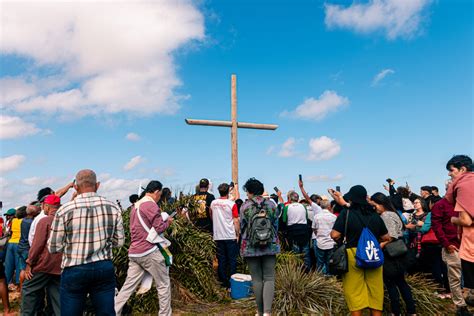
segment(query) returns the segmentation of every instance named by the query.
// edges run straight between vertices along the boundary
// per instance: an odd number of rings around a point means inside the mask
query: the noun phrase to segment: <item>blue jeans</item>
[[[29,251],[30,250],[20,250],[18,251],[19,259],[19,267],[20,271],[26,269],[26,260],[28,259]]]
[[[309,271],[311,268],[311,257],[310,252],[309,239],[307,243],[303,245],[299,245],[296,243],[293,244],[292,251],[296,253],[297,254],[303,254],[304,263],[306,271]]]
[[[19,284],[20,269],[20,258],[18,252],[18,243],[8,243],[6,251],[5,266],[5,272],[7,284],[13,283],[18,284]],[[12,279],[14,271],[15,273],[15,278],[14,283]]]
[[[82,316],[85,306],[86,297],[89,293],[95,313],[102,316],[108,315],[115,316],[114,301],[116,282],[114,268],[112,261],[108,260],[96,262],[65,268],[61,276],[60,294],[61,316]]]
[[[316,247],[317,249],[316,255],[317,261],[317,269],[322,273],[326,275],[329,275],[328,266],[329,259],[332,254],[334,251],[333,247],[332,249],[324,250]]]
[[[314,256],[316,259],[316,269],[320,269],[319,268],[317,261],[317,254],[318,250],[317,243],[316,239],[312,239],[312,246],[314,254]]]
[[[219,282],[220,281],[224,287],[229,288],[230,286],[230,276],[236,273],[237,258],[239,251],[238,245],[236,240],[216,240],[217,249],[218,271]],[[227,268],[229,268],[229,273],[227,273]]]

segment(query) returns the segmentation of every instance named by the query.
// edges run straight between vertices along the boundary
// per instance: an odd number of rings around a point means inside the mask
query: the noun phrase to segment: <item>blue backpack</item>
[[[359,268],[366,269],[372,269],[377,268],[383,265],[384,259],[383,252],[377,239],[371,231],[366,225],[363,229],[359,239],[356,251],[356,264]]]

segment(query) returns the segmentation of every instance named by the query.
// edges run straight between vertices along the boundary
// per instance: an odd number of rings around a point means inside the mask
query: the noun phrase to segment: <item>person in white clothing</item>
[[[330,202],[326,200],[322,200],[320,205],[322,209],[319,213],[315,215],[312,226],[314,235],[316,243],[317,244],[313,246],[316,248],[315,253],[317,261],[317,267],[320,272],[324,274],[329,275],[328,266],[329,259],[334,250],[334,240],[330,237],[330,233],[335,222],[338,217],[332,213],[330,209]]]
[[[221,183],[218,187],[220,198],[213,201],[210,206],[210,213],[213,224],[213,239],[215,240],[217,248],[218,272],[218,277],[223,287],[228,288],[230,287],[230,276],[236,273],[237,258],[239,251],[237,239],[239,238],[240,228],[239,213],[238,208],[235,202],[229,199],[229,185],[226,183]],[[227,268],[229,268],[229,273],[227,273]]]
[[[61,188],[55,192],[51,188],[47,187],[43,188],[39,190],[37,195],[37,199],[41,204],[41,211],[34,219],[31,225],[28,235],[28,241],[30,246],[32,245],[34,236],[36,231],[36,227],[40,220],[48,216],[44,210],[44,199],[49,195],[55,195],[61,197],[64,195],[73,187],[74,183],[72,182]]]
[[[306,272],[311,269],[310,240],[310,232],[308,228],[308,211],[304,205],[298,202],[299,200],[299,194],[293,191],[290,195],[290,203],[285,206],[282,213],[282,222],[287,224],[288,237],[288,241],[293,252],[304,255],[304,261]]]
[[[298,184],[300,189],[303,196],[307,202],[310,206],[308,209],[309,228],[311,236],[312,236],[311,243],[312,248],[314,252],[314,258],[317,258],[317,254],[316,237],[311,227],[312,227],[314,216],[322,211],[320,204],[322,200],[321,196],[320,196],[316,194],[312,194],[310,197],[309,195],[304,188],[303,181],[299,179]]]

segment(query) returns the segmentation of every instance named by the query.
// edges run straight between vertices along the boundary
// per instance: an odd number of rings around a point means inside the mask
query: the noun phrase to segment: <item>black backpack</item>
[[[275,233],[273,225],[264,206],[265,201],[260,204],[254,203],[255,211],[252,216],[250,221],[248,230],[249,234],[249,238],[248,239],[251,246],[256,247],[265,247],[271,243],[275,235]]]

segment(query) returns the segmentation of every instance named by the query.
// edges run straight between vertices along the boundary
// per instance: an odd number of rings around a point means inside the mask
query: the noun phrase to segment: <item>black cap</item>
[[[351,188],[348,193],[347,193],[343,196],[345,201],[350,201],[357,204],[368,204],[367,199],[367,190],[361,185],[357,185],[352,187]]]
[[[46,187],[40,190],[39,191],[37,195],[37,199],[39,202],[43,202],[45,198],[49,195],[53,194],[54,192],[50,187]]]
[[[205,188],[209,187],[209,180],[205,178],[204,178],[200,180],[199,185],[200,188]]]

